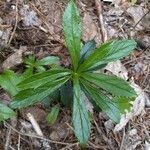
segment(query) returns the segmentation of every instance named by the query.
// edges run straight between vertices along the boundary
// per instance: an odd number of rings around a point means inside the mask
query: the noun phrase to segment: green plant
[[[0,104],[0,122],[13,117],[17,114],[11,109],[5,105],[1,103]]]
[[[40,72],[42,72],[46,70],[44,66],[51,66],[58,65],[59,63],[59,58],[54,56],[49,56],[44,58],[40,60],[37,60],[34,56],[30,56],[26,58],[24,62],[26,67],[25,71],[20,75],[15,73],[11,70],[5,70],[0,76],[0,85],[8,94],[11,98],[17,94],[19,92],[19,88],[17,86],[18,82],[19,83],[25,79],[31,76],[35,73]],[[10,118],[14,116],[15,116],[15,114],[12,109],[8,107],[3,104],[0,103],[0,122]]]
[[[84,46],[81,42],[81,25],[80,16],[76,6],[73,0],[71,0],[68,5],[64,13],[63,18],[63,28],[65,37],[65,41],[71,58],[72,64],[71,68],[69,69],[58,66],[52,68],[42,72],[34,74],[20,82],[17,86],[18,90],[19,90],[17,94],[15,94],[10,106],[14,109],[19,108],[27,107],[41,101],[48,96],[55,92],[60,90],[61,94],[67,90],[66,85],[71,86],[70,90],[72,91],[72,100],[70,100],[70,106],[72,103],[72,120],[75,134],[79,141],[82,146],[86,145],[88,141],[90,134],[90,130],[91,126],[89,114],[84,103],[82,91],[96,108],[105,112],[113,121],[118,122],[120,119],[120,114],[126,109],[130,106],[129,102],[134,99],[136,95],[135,91],[131,88],[127,82],[117,77],[104,74],[95,73],[94,71],[103,67],[109,62],[114,61],[123,57],[129,54],[136,46],[135,40],[120,40],[110,41],[101,45],[97,49],[94,41],[89,41]],[[123,101],[126,105],[121,106]],[[62,98],[64,102],[65,98]]]

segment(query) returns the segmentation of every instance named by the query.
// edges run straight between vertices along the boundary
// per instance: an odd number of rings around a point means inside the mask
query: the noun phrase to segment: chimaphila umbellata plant
[[[134,40],[119,40],[109,41],[103,44],[96,48],[94,40],[88,42],[83,45],[81,41],[81,22],[79,13],[75,4],[73,0],[71,0],[65,10],[63,17],[63,28],[65,39],[66,46],[68,49],[71,58],[72,66],[69,68],[65,68],[58,66],[52,68],[42,72],[34,74],[18,83],[17,86],[18,92],[13,95],[13,100],[10,106],[12,109],[16,109],[25,107],[33,105],[38,102],[42,101],[44,98],[61,89],[64,85],[69,84],[72,88],[72,103],[70,103],[72,106],[72,121],[74,129],[74,132],[81,145],[85,145],[88,141],[90,135],[91,127],[91,120],[83,99],[83,92],[87,96],[89,100],[97,109],[101,110],[107,114],[114,122],[119,122],[121,113],[123,113],[125,109],[129,109],[130,105],[130,101],[135,99],[136,93],[129,85],[126,81],[117,77],[101,73],[97,73],[94,71],[103,67],[108,63],[117,60],[126,56],[137,46]],[[68,93],[64,93],[67,95]]]

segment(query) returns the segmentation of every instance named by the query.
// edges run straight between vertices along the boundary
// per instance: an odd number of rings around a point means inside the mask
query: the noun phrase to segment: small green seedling
[[[53,108],[52,106],[51,112],[47,115],[46,119],[48,124],[50,125],[54,124],[57,119],[57,118],[59,114],[59,110],[60,110],[58,106],[54,106]]]
[[[84,92],[90,101],[95,107],[104,112],[115,122],[119,122],[121,113],[130,106],[130,101],[134,99],[136,95],[135,91],[132,89],[128,83],[120,78],[114,76],[103,74],[97,73],[94,71],[103,67],[110,62],[115,61],[128,55],[136,46],[135,40],[120,40],[110,41],[103,44],[96,48],[96,45],[94,41],[89,41],[83,45],[81,41],[81,21],[79,13],[75,4],[73,0],[71,0],[68,5],[64,13],[63,18],[63,29],[65,38],[66,46],[68,49],[71,58],[72,64],[71,68],[56,67],[34,74],[20,82],[17,86],[19,92],[14,95],[13,100],[10,105],[12,109],[27,107],[35,104],[42,101],[48,96],[57,91],[61,91],[61,94],[66,91],[63,87],[70,86],[71,95],[69,91],[63,94],[65,95],[70,94],[71,99],[68,100],[71,106],[72,110],[72,121],[74,129],[74,133],[82,146],[86,145],[90,136],[91,128],[91,120],[87,109],[84,102],[82,93]],[[62,99],[67,101],[67,95],[66,98],[62,98]],[[122,105],[123,102],[126,105]],[[56,119],[57,115],[54,115]]]
[[[44,58],[40,60],[37,60],[34,56],[30,56],[26,58],[24,62],[26,67],[26,70],[20,75],[19,75],[15,73],[11,70],[5,70],[0,76],[0,85],[8,94],[11,98],[15,96],[19,91],[19,87],[18,89],[17,84],[24,80],[25,79],[31,76],[35,73],[40,72],[42,72],[46,70],[45,67],[46,66],[58,65],[59,63],[59,58],[54,56],[49,56]],[[2,104],[0,104],[0,122],[10,118],[16,114],[8,107]]]

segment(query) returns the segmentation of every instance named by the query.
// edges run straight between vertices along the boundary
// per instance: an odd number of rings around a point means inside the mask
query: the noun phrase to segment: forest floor
[[[135,39],[137,42],[137,47],[132,54],[122,60],[110,65],[105,69],[117,75],[123,77],[129,81],[134,80],[134,84],[140,92],[139,102],[130,117],[127,116],[117,125],[107,118],[106,114],[94,112],[94,121],[92,127],[92,131],[90,139],[86,149],[91,150],[150,150],[150,65],[150,0],[144,0],[131,1],[123,0],[105,0],[101,2],[98,0],[77,0],[77,4],[82,18],[83,32],[82,41],[86,42],[94,38],[98,46],[104,41],[114,39]],[[62,30],[62,15],[67,4],[67,0],[0,0],[0,72],[9,68],[18,71],[23,69],[23,58],[29,54],[33,54],[39,59],[49,55],[59,56],[61,59],[61,65],[68,67],[70,63],[67,51],[64,45],[64,38]],[[46,123],[45,119],[47,111],[40,105],[35,106],[18,112],[18,117],[9,121],[0,124],[0,150],[79,150],[79,145],[72,131],[71,116],[71,111],[63,107],[62,107],[60,115],[55,124],[50,126]],[[27,115],[28,113],[32,114],[39,125],[43,134],[43,137],[39,136],[34,130],[32,124],[28,119]],[[9,104],[10,100],[9,96],[0,88],[0,101],[6,104]]]

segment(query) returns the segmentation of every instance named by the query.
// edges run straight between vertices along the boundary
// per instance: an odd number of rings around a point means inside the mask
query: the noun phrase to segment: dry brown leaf
[[[36,12],[32,10],[29,9],[31,8],[27,5],[24,5],[20,10],[20,14],[22,18],[23,22],[25,26],[40,26],[42,22],[41,21],[37,16]]]
[[[21,46],[19,50],[16,50],[16,52],[8,57],[3,63],[2,66],[3,69],[8,69],[13,68],[18,65],[22,63],[23,61],[22,55],[24,51],[25,52],[27,49],[27,47],[25,46]]]
[[[98,43],[101,43],[101,38],[100,34],[98,30],[98,28],[92,19],[92,18],[88,12],[85,12],[83,19],[83,37],[82,37],[85,42],[90,41],[88,40],[96,39],[94,40]]]
[[[138,30],[143,30],[143,27],[141,25],[142,22],[139,22],[139,21],[144,15],[144,11],[142,7],[140,6],[131,6],[133,7],[129,7],[127,10],[127,12],[129,15],[130,16],[133,18],[135,24],[139,23],[138,24],[137,26],[136,26]]]
[[[115,61],[117,62],[112,62],[108,64],[105,68],[107,70],[111,72],[115,75],[125,80],[129,79],[128,78],[128,74],[127,70],[122,64],[120,60]]]
[[[40,122],[45,121],[46,116],[46,112],[42,109],[37,107],[38,106],[33,106],[35,107],[32,107],[21,110],[21,113],[23,117],[24,118],[29,119],[27,118],[26,117],[26,116],[28,113],[32,114],[37,122]]]

